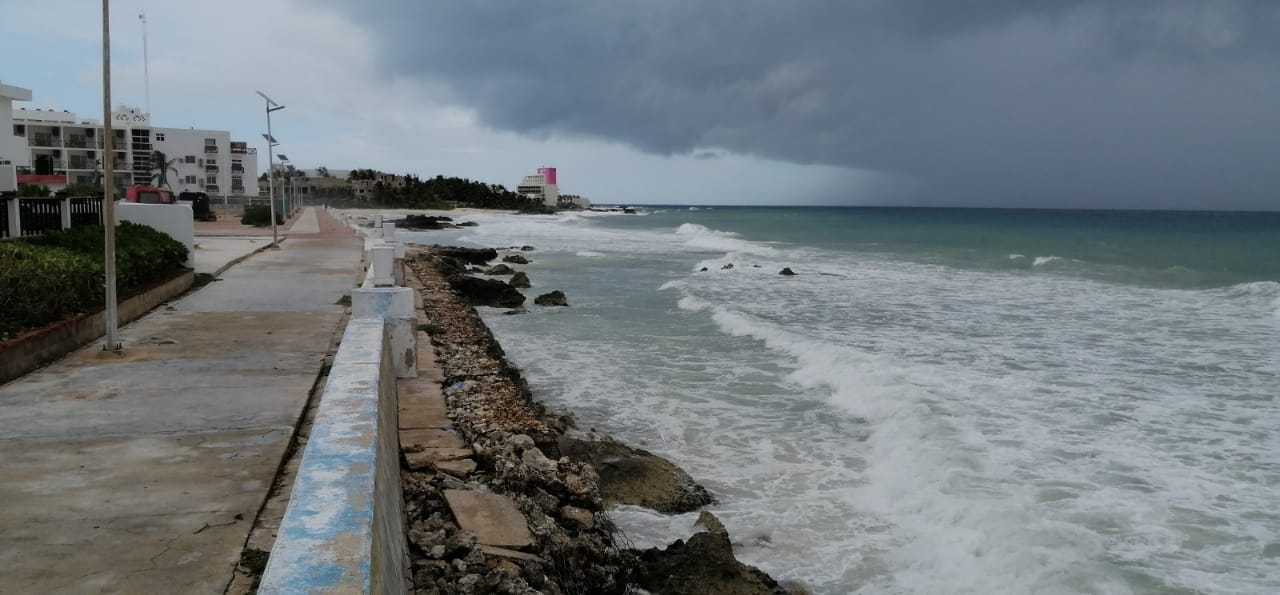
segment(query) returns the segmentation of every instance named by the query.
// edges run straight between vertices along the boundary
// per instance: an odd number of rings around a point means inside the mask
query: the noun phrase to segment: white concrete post
[[[21,233],[20,211],[20,199],[16,196],[7,201],[9,237],[14,238],[20,237]]]
[[[60,200],[61,229],[70,229],[72,225],[71,212],[71,200],[69,197],[65,197]]]
[[[393,246],[385,245],[376,245],[371,250],[372,257],[370,275],[373,287],[389,287],[394,286],[394,270],[395,250]]]
[[[405,287],[356,288],[352,294],[352,319],[369,318],[381,318],[384,322],[390,346],[392,362],[398,378],[417,378],[417,317],[414,307],[413,290]]]
[[[374,228],[381,228],[383,222],[383,218],[381,214],[377,214],[373,216]]]
[[[396,241],[396,224],[393,222],[384,222],[382,225],[382,236],[385,241],[390,242]]]

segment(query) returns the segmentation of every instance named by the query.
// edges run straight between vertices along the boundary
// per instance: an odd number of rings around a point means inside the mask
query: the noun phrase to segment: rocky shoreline
[[[420,457],[415,445],[404,445],[402,474],[414,586],[417,593],[536,593],[771,594],[804,593],[799,587],[784,588],[763,572],[735,560],[729,536],[716,517],[704,511],[699,518],[700,532],[662,549],[638,550],[631,548],[609,519],[608,508],[624,503],[668,513],[691,512],[713,502],[713,496],[677,466],[654,454],[628,447],[604,435],[575,431],[572,415],[552,411],[535,400],[519,370],[507,361],[502,349],[463,292],[470,288],[505,296],[504,307],[520,306],[509,292],[520,293],[503,281],[470,277],[470,269],[498,258],[498,251],[437,247],[411,249],[405,260],[421,295],[423,326],[435,349],[446,412],[458,439],[471,450],[465,465],[457,459]],[[455,519],[452,495],[496,494],[513,503],[527,528],[527,536],[501,548],[482,544]]]

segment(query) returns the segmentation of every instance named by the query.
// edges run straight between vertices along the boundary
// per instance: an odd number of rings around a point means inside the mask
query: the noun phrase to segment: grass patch
[[[435,336],[443,333],[444,329],[439,326],[431,324],[422,323],[422,324],[417,325],[417,330],[427,333],[428,335]]]
[[[251,588],[255,590],[259,587],[261,578],[269,560],[270,552],[254,548],[245,548],[242,552],[238,565],[239,570],[249,576],[253,577]]]
[[[351,294],[344,294],[335,302],[337,306],[338,305],[346,307],[350,307],[352,303]]]
[[[207,273],[194,273],[193,289],[199,289],[217,280],[217,279],[214,275]]]

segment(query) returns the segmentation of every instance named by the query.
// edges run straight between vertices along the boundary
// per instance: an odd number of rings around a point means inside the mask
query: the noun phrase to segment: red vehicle
[[[172,191],[163,188],[139,185],[126,187],[125,201],[129,202],[147,204],[175,204],[175,198]]]

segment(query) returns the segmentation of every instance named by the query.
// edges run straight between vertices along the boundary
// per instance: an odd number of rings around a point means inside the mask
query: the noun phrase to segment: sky
[[[1280,209],[1280,3],[1273,0],[966,0],[647,0],[643,2],[479,0],[435,2],[416,0],[230,0],[208,3],[114,0],[112,4],[113,103],[144,107],[141,11],[148,19],[152,121],[161,126],[224,129],[264,150],[261,90],[288,107],[272,116],[279,149],[301,167],[369,167],[397,173],[458,175],[511,186],[540,166],[557,166],[562,192],[582,194],[599,203],[797,204],[1084,208]],[[33,106],[101,117],[101,8],[95,0],[0,1],[0,55],[28,57],[0,62],[0,81],[33,89]]]

